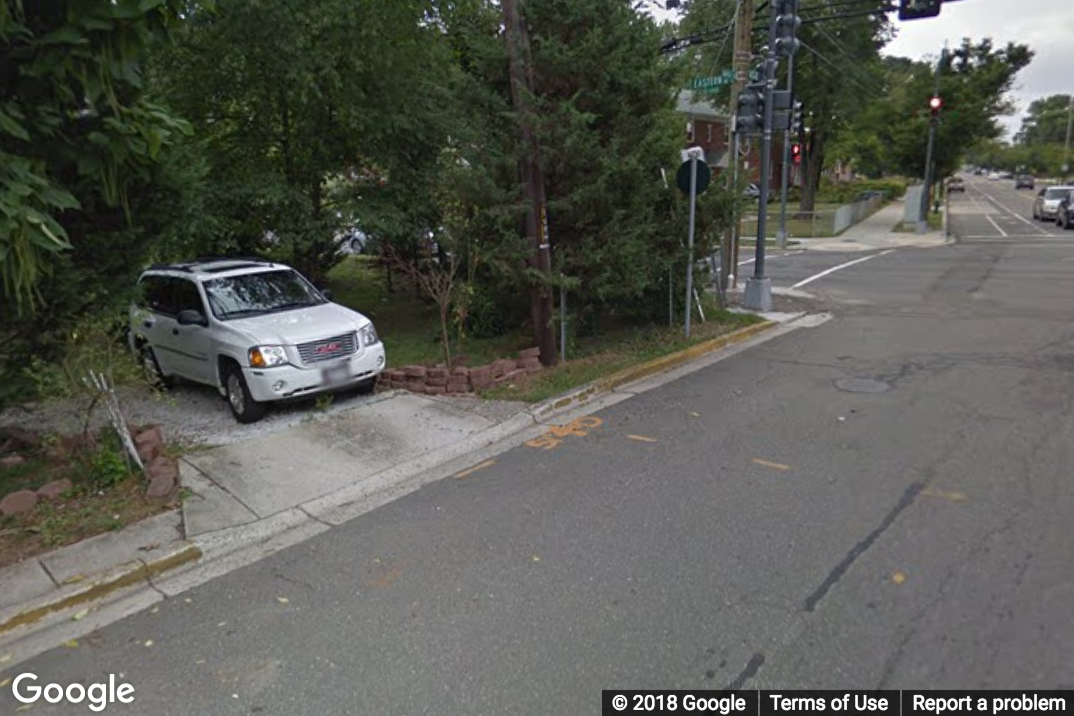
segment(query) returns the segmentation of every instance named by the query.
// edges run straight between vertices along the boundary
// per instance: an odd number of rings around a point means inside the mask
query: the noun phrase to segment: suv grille
[[[298,345],[298,351],[304,363],[311,364],[343,357],[353,354],[357,351],[357,336],[354,332],[322,340]]]

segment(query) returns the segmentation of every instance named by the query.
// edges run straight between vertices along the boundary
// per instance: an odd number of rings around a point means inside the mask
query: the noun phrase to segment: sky
[[[946,0],[939,17],[899,23],[896,19],[897,37],[884,50],[885,54],[921,59],[937,57],[946,39],[953,46],[958,45],[965,36],[976,40],[991,37],[997,47],[1013,41],[1029,45],[1036,53],[1031,65],[1020,73],[1011,94],[1018,111],[1003,121],[1008,130],[1008,139],[1020,127],[1022,115],[1031,101],[1048,95],[1074,93],[1074,0]],[[653,13],[657,18],[672,18],[672,13],[655,9]],[[803,0],[803,8],[821,0]]]
[[[946,39],[952,46],[960,44],[962,38],[968,37],[977,40],[990,36],[998,47],[1013,41],[1028,45],[1036,54],[1031,64],[1019,74],[1011,95],[1018,106],[1018,113],[1003,120],[1011,135],[1020,127],[1022,114],[1032,100],[1050,95],[1074,93],[1074,0],[960,0],[945,2],[939,17],[896,23],[899,35],[884,50],[885,54],[915,58],[937,57]]]

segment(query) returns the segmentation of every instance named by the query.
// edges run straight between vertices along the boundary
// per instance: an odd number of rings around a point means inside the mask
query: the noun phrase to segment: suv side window
[[[142,302],[143,307],[155,313],[170,315],[174,312],[174,294],[172,280],[167,277],[159,276],[145,276],[142,281]]]
[[[172,279],[175,283],[175,288],[176,306],[175,311],[176,315],[185,310],[193,310],[203,315],[206,315],[204,305],[196,284],[192,281],[181,279]]]

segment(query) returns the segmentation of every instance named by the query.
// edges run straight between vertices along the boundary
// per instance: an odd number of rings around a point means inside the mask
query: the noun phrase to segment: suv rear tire
[[[238,422],[246,424],[256,422],[263,418],[266,412],[266,405],[255,400],[250,393],[240,367],[233,363],[229,363],[225,370],[224,379],[227,402],[234,416]]]
[[[147,345],[143,345],[139,350],[139,358],[145,379],[152,388],[169,389],[173,387],[175,383],[175,379],[169,376],[164,375],[155,356],[153,349]]]

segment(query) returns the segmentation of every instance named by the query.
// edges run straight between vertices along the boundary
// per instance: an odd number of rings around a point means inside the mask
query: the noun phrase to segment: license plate
[[[322,380],[325,384],[332,385],[347,381],[351,376],[348,363],[339,363],[334,365],[328,366],[321,370]]]

